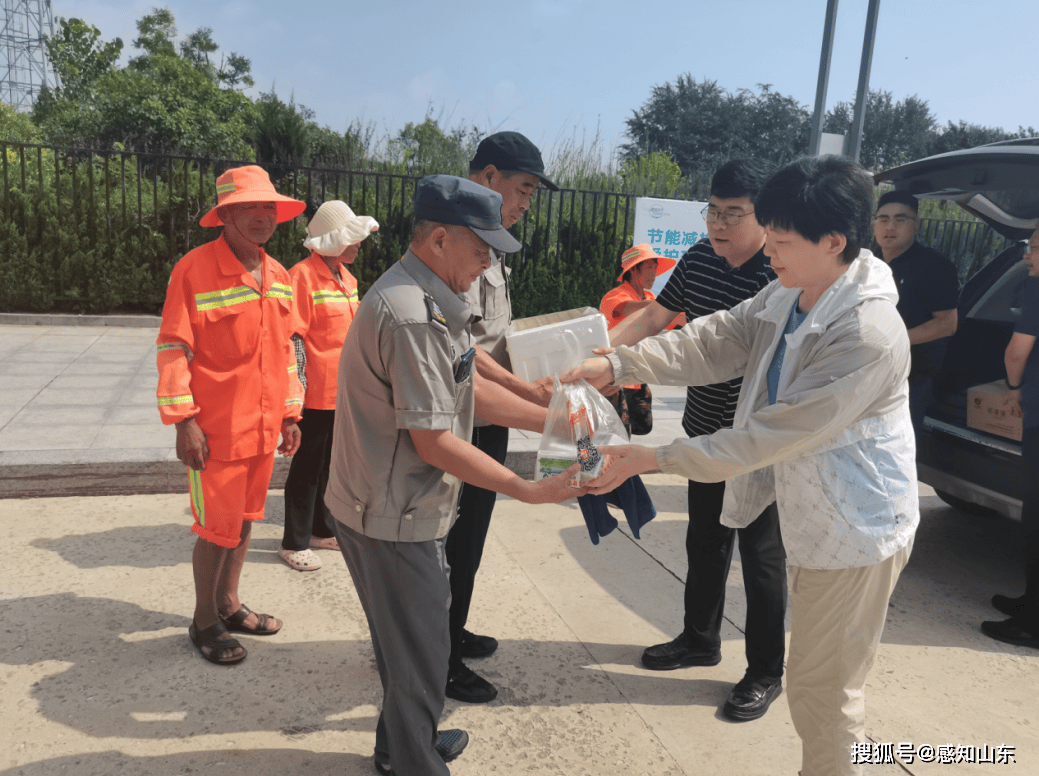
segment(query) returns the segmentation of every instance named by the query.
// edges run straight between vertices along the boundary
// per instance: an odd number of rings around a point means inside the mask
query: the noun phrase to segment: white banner
[[[636,207],[633,245],[647,243],[660,255],[677,260],[694,244],[707,236],[706,224],[701,213],[708,203],[704,202],[641,197],[636,199]],[[669,271],[657,278],[652,289],[657,295],[671,275]]]

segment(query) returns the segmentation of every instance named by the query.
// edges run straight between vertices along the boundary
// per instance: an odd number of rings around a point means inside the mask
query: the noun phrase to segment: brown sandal
[[[212,663],[223,665],[232,665],[241,662],[247,655],[238,639],[223,639],[219,637],[228,632],[223,622],[218,622],[204,629],[199,629],[193,620],[189,628],[189,637],[202,656]],[[239,656],[222,657],[226,650],[232,650],[242,648],[244,653]],[[211,651],[204,651],[207,647]]]
[[[244,623],[249,615],[254,613],[247,606],[243,605],[236,612],[226,617],[221,617],[221,621],[228,631],[246,633],[261,636],[273,635],[279,632],[282,626],[272,630],[267,625],[277,619],[272,616],[265,614],[257,614],[258,622],[255,628],[246,627]]]

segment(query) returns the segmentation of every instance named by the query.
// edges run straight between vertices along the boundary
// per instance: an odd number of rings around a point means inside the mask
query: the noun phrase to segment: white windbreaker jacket
[[[739,528],[752,522],[771,501],[777,501],[789,564],[809,568],[849,568],[877,564],[908,544],[919,522],[914,439],[908,408],[909,341],[896,307],[897,290],[888,265],[865,249],[819,300],[793,335],[781,333],[802,290],[784,288],[777,280],[738,307],[696,319],[680,330],[661,334],[610,355],[616,384],[704,385],[744,376],[732,428],[658,447],[657,458],[661,470],[703,482],[727,481],[722,523]],[[766,375],[780,336],[788,336],[775,405],[768,404]]]

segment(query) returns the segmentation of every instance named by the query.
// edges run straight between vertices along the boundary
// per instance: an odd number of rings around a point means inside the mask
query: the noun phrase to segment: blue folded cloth
[[[657,513],[646,488],[640,477],[636,475],[627,480],[607,495],[585,495],[577,498],[592,542],[597,545],[601,537],[608,535],[618,526],[618,521],[609,513],[608,504],[622,509],[633,535],[636,539],[640,538],[639,529],[654,518]]]

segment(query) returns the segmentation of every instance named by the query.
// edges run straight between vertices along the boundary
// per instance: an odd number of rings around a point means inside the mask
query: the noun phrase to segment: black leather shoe
[[[1024,596],[1015,598],[998,594],[992,597],[991,603],[994,608],[1001,613],[1011,617],[1020,614],[1024,609]]]
[[[449,763],[458,757],[464,750],[469,742],[469,737],[466,731],[458,729],[438,730],[435,749],[445,763]],[[382,776],[395,776],[390,764],[381,762],[373,757],[373,765],[376,772]]]
[[[691,647],[684,633],[669,642],[649,647],[642,654],[641,661],[644,666],[652,670],[671,670],[684,667],[695,666],[715,666],[721,661],[720,649],[696,649]]]
[[[1033,630],[1025,628],[1019,619],[1013,618],[1003,621],[986,621],[981,623],[981,629],[984,634],[998,641],[1014,645],[1031,647],[1039,649],[1039,628]]]
[[[773,701],[780,695],[782,688],[782,683],[780,679],[763,681],[745,676],[731,691],[723,707],[723,714],[730,719],[736,721],[749,721],[759,718],[764,715]]]
[[[463,664],[458,667],[449,669],[449,675],[445,692],[447,697],[467,703],[486,703],[494,700],[497,696],[497,689],[489,682],[481,677],[471,669]]]
[[[463,658],[479,658],[488,656],[494,653],[498,647],[498,642],[495,638],[488,636],[477,635],[463,629],[462,633],[460,653]]]

